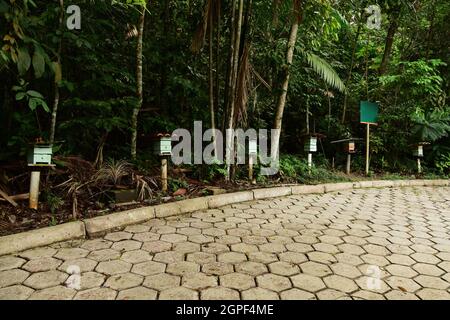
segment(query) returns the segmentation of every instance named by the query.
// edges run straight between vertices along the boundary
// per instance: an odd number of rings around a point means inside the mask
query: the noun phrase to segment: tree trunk
[[[143,65],[143,39],[145,19],[145,15],[146,9],[142,7],[142,11],[139,18],[138,31],[138,36],[136,52],[136,60],[137,64],[136,69],[136,73],[137,95],[138,101],[137,105],[133,108],[131,128],[132,132],[131,143],[131,158],[136,160],[137,139],[137,131],[138,115],[143,103],[143,71],[142,73]]]
[[[355,60],[356,49],[361,31],[361,25],[363,14],[363,12],[362,12],[359,19],[358,23],[357,32],[355,38],[354,45],[353,43],[351,62],[349,72],[346,83],[345,84],[346,88],[348,88],[348,84],[350,83],[353,69]],[[348,96],[348,89],[346,89],[344,93],[344,98],[342,115],[341,122],[343,125],[345,122],[347,108]]]
[[[393,43],[395,34],[398,28],[398,20],[400,12],[399,10],[392,13],[389,27],[385,43],[385,48],[382,60],[379,69],[379,75],[383,75],[387,70],[388,64],[389,66],[390,57],[392,50]]]
[[[57,55],[57,63],[59,71],[55,72],[54,91],[55,92],[52,110],[51,119],[50,135],[49,140],[50,144],[54,143],[57,115],[59,105],[60,97],[59,87],[59,83],[61,79],[58,79],[62,69],[61,61],[62,45],[62,33],[59,40]],[[64,5],[64,0],[59,0],[60,8],[59,27],[61,32],[63,32],[64,14],[65,10]]]
[[[236,82],[239,64],[240,41],[241,35],[242,22],[243,10],[243,6],[244,0],[239,0],[239,9],[237,19],[236,21],[237,25],[235,29],[234,43],[233,54],[233,68],[231,74],[231,84],[229,96],[229,101],[228,124],[227,129],[233,129],[234,125],[235,101]],[[226,180],[229,181],[230,179],[231,167],[231,163],[227,162],[227,173]],[[233,141],[227,141],[227,150],[231,150]],[[231,156],[234,157],[234,155]]]
[[[290,76],[290,66],[292,65],[295,47],[299,25],[301,12],[300,11],[301,1],[297,2],[299,3],[294,3],[294,14],[293,21],[291,26],[287,48],[286,58],[285,75],[282,84],[281,89],[281,93],[278,100],[274,125],[274,129],[278,129],[281,130],[282,126],[283,113],[285,108]],[[272,158],[275,158],[278,152],[280,135],[276,135],[274,142],[273,140],[272,151]]]
[[[211,129],[216,129],[215,118],[215,106],[214,83],[214,73],[213,68],[214,64],[213,57],[213,10],[212,5],[209,9],[209,67],[209,99],[210,111],[211,125]],[[212,134],[212,138],[214,145],[214,156],[218,155],[217,154],[217,147],[216,143],[215,130]],[[218,56],[215,58],[218,59]]]

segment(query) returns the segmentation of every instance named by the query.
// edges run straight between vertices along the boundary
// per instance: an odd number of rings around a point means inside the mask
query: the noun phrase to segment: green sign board
[[[360,123],[363,123],[376,124],[377,122],[378,111],[379,107],[377,103],[368,101],[361,101],[360,104]]]

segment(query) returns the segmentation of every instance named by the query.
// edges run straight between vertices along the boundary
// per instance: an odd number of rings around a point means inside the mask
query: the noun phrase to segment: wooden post
[[[308,166],[311,170],[312,164],[312,153],[308,153]]]
[[[30,186],[29,208],[37,210],[38,208],[39,189],[40,177],[40,171],[32,171],[31,173]]]
[[[347,158],[346,171],[347,175],[349,175],[351,171],[351,155],[352,154],[348,153]]]
[[[422,173],[421,164],[421,160],[419,156],[417,159],[417,161],[418,173],[420,174]]]
[[[371,124],[367,123],[366,142],[366,161],[365,174],[368,175],[369,175],[369,165],[370,147],[370,125]]]
[[[249,155],[248,171],[249,179],[252,183],[253,181],[253,155]]]
[[[163,156],[161,158],[161,180],[162,190],[163,192],[167,192],[168,188],[168,180],[167,176],[168,166],[168,162],[167,157]]]

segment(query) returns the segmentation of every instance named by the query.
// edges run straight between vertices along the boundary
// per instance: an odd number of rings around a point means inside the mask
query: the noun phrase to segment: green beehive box
[[[413,152],[413,155],[416,157],[423,157],[424,153],[423,152],[423,146],[421,145],[417,145],[419,146],[416,146]]]
[[[304,148],[305,151],[310,153],[313,152],[317,152],[317,137],[309,137],[306,142]]]
[[[51,165],[52,157],[52,145],[50,144],[35,144],[28,153],[28,164],[31,165]]]
[[[170,135],[169,137],[162,137],[155,141],[154,148],[154,152],[157,154],[162,156],[167,155],[171,155],[172,149],[172,143]]]
[[[249,154],[252,155],[256,155],[258,151],[257,141],[255,140],[249,140]]]

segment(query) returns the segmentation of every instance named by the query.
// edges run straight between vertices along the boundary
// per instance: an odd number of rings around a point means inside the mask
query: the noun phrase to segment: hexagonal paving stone
[[[340,252],[340,251],[335,245],[324,243],[318,243],[312,245],[315,250],[318,251],[331,254],[335,254]]]
[[[118,251],[110,249],[103,249],[99,250],[93,251],[87,256],[87,258],[100,262],[104,261],[108,261],[118,259],[120,258],[120,254]]]
[[[143,281],[144,277],[134,274],[130,273],[126,273],[124,274],[120,274],[109,277],[103,286],[111,288],[115,290],[122,290],[135,287],[140,285]]]
[[[53,256],[56,258],[63,260],[72,260],[86,257],[89,253],[89,251],[84,249],[78,248],[63,248],[58,250],[58,252]]]
[[[218,260],[219,262],[230,263],[239,263],[245,261],[247,261],[247,259],[246,255],[242,253],[232,252],[225,252],[227,253],[222,253],[218,255]]]
[[[29,275],[29,273],[25,271],[18,269],[12,269],[10,270],[1,271],[0,274],[0,288],[2,288],[18,284],[21,284]]]
[[[434,265],[423,263],[418,263],[412,266],[412,268],[420,274],[432,276],[441,276],[444,272],[443,270]]]
[[[48,257],[52,257],[57,251],[56,249],[48,247],[41,247],[39,248],[31,249],[20,253],[19,256],[30,260],[39,258]]]
[[[147,276],[144,281],[143,286],[160,291],[174,287],[176,287],[180,285],[180,277],[164,273],[159,273],[161,274],[150,275],[152,276]]]
[[[372,291],[361,290],[353,293],[352,294],[352,298],[356,300],[385,300],[384,296],[380,294],[376,293]]]
[[[117,300],[156,300],[157,296],[157,291],[142,287],[137,287],[135,288],[134,288],[123,290],[118,293]]]
[[[328,288],[338,290],[343,292],[348,293],[352,292],[358,289],[358,287],[354,281],[350,279],[340,276],[336,275],[333,275],[326,277],[323,279]]]
[[[81,274],[80,285],[82,290],[100,287],[105,281],[106,276],[96,272],[86,272]]]
[[[226,245],[218,243],[209,243],[201,245],[201,251],[203,252],[217,254],[230,251],[229,247]]]
[[[102,239],[94,239],[92,240],[88,240],[84,242],[81,246],[81,248],[91,251],[105,249],[107,249],[111,247],[113,242]]]
[[[72,289],[62,286],[56,286],[54,287],[48,288],[41,290],[36,291],[28,298],[31,300],[69,300],[73,298],[77,292],[73,289]]]
[[[386,292],[391,290],[391,288],[387,285],[385,281],[377,279],[371,276],[370,277],[364,276],[355,280],[355,281],[360,288],[364,290],[371,291],[382,294]]]
[[[286,248],[287,247],[283,244],[277,243],[269,243],[265,244],[259,245],[259,250],[263,252],[272,253],[281,253],[287,251]],[[293,244],[288,244],[287,246],[291,245],[295,245]]]
[[[342,253],[335,255],[335,257],[339,262],[356,266],[363,264],[364,262],[361,258],[356,255],[345,253]]]
[[[0,300],[24,300],[28,298],[34,291],[33,289],[26,287],[22,285],[16,285],[4,288],[0,288]]]
[[[403,265],[408,266],[415,264],[415,261],[408,256],[399,254],[393,254],[391,255],[386,257],[391,263]]]
[[[113,300],[116,298],[117,294],[118,293],[114,290],[109,288],[94,288],[92,289],[84,290],[77,293],[75,297],[73,298],[76,300]]]
[[[114,260],[110,261],[100,262],[97,266],[95,270],[96,271],[104,274],[111,275],[112,275],[129,272],[131,268],[131,264],[124,261],[118,260]]]
[[[281,299],[284,300],[314,300],[316,299],[315,295],[309,292],[294,288],[281,292],[280,295]]]
[[[151,254],[153,254],[170,250],[172,246],[172,244],[167,242],[161,241],[157,240],[159,241],[156,241],[144,242],[141,249],[147,251]]]
[[[291,283],[287,277],[271,274],[264,274],[266,275],[261,275],[256,278],[257,283],[258,287],[259,287],[267,289],[278,292],[285,290],[286,290],[292,287]]]
[[[400,290],[400,291],[413,293],[414,292],[421,288],[421,287],[418,283],[411,279],[403,277],[397,276],[393,276],[386,279],[386,283],[391,286],[394,290]]]
[[[390,263],[385,257],[371,254],[366,254],[359,257],[368,264],[373,265],[375,265],[381,267],[388,265]]]
[[[4,257],[0,257],[0,271],[9,270],[9,269],[20,268],[25,262],[26,264],[26,260],[17,257],[11,256],[2,256]]]
[[[161,236],[161,240],[164,241],[172,243],[181,243],[187,241],[187,236],[179,234],[166,234]]]
[[[271,273],[280,275],[285,276],[291,276],[295,274],[298,274],[300,271],[298,266],[294,264],[286,262],[275,262],[268,265],[269,269]]]
[[[253,252],[248,254],[250,262],[251,261],[258,262],[266,264],[273,262],[278,261],[278,258],[276,254],[275,253],[259,252]]]
[[[415,271],[410,267],[396,264],[392,264],[385,267],[386,270],[391,274],[396,276],[400,276],[404,277],[411,278],[417,275],[417,272]]]
[[[51,270],[53,271],[48,271],[44,272],[34,273],[29,277],[25,281],[23,284],[29,287],[36,289],[43,289],[56,286],[64,283],[64,282],[68,277],[68,275],[59,271]]]
[[[311,245],[302,243],[292,243],[286,245],[287,250],[290,251],[300,253],[306,253],[314,251],[314,249]]]
[[[221,262],[216,262],[212,263],[204,264],[201,269],[205,274],[216,275],[222,275],[230,273],[234,272],[233,271],[233,265],[227,263]]]
[[[198,264],[191,262],[185,261],[181,261],[179,262],[169,263],[167,266],[166,272],[169,273],[176,275],[183,276],[188,274],[192,274],[197,272],[200,271],[200,267]]]
[[[141,233],[138,233],[133,235],[132,238],[134,240],[142,242],[156,241],[160,239],[161,235],[153,232],[145,232]]]
[[[332,254],[323,252],[315,251],[317,252],[310,252],[306,254],[311,262],[312,261],[313,261],[325,264],[330,264],[337,261],[335,257]]]
[[[200,290],[205,289],[210,287],[214,287],[218,285],[218,281],[217,277],[204,274],[205,273],[196,273],[194,274],[190,274],[186,276],[183,276],[183,278],[181,284],[184,287],[196,290]]]
[[[440,290],[434,289],[426,288],[417,292],[416,295],[420,297],[421,299],[426,300],[450,300],[450,293],[444,290]]]
[[[223,287],[212,287],[214,288],[209,288],[201,291],[201,299],[204,300],[239,300],[239,292],[235,290],[229,288]]]
[[[239,244],[235,244],[231,245],[231,250],[235,252],[247,253],[259,251],[257,246],[243,243],[237,243]]]
[[[331,265],[331,268],[334,273],[338,275],[346,277],[352,279],[354,279],[362,275],[359,269],[352,265],[344,263],[338,263]]]
[[[252,288],[242,292],[242,299],[245,300],[279,300],[279,297],[277,293],[273,291],[261,288]]]
[[[310,261],[300,264],[300,268],[302,272],[308,274],[320,277],[326,276],[332,274],[331,270],[327,265]]]
[[[167,266],[163,263],[152,261],[148,261],[146,262],[145,262],[133,265],[131,272],[135,273],[140,275],[147,276],[164,272]]]
[[[423,287],[435,289],[439,289],[444,290],[448,289],[450,287],[450,283],[438,277],[428,276],[424,275],[420,275],[416,277],[413,279]]]
[[[183,253],[191,253],[200,251],[200,245],[195,243],[189,242],[184,242],[182,243],[175,243],[173,246],[173,251],[175,251]]]
[[[175,288],[166,289],[160,292],[159,299],[162,300],[198,300],[198,293],[194,290],[182,287],[173,287]]]
[[[250,236],[246,236],[242,237],[242,242],[246,244],[257,245],[264,244],[268,242],[267,238],[262,236],[248,235]]]
[[[325,285],[322,280],[318,277],[305,274],[300,274],[295,276],[291,277],[291,279],[295,287],[304,290],[311,292],[316,292],[320,290],[325,288]]]
[[[195,243],[202,244],[214,242],[214,238],[210,236],[202,235],[204,234],[200,234],[198,235],[192,235],[188,237],[188,241]]]
[[[121,257],[121,260],[134,264],[135,264],[152,260],[153,257],[150,255],[148,251],[140,250],[136,250],[132,251],[124,252]]]
[[[332,289],[326,289],[321,291],[316,294],[319,300],[337,300],[342,299],[348,297],[348,295],[340,291]]]
[[[80,272],[84,272],[93,271],[98,263],[97,261],[86,258],[79,258],[81,259],[69,260],[68,260],[61,264],[57,269],[59,270],[70,274],[72,272],[68,272],[69,269],[75,268],[79,268]]]
[[[231,273],[221,276],[220,277],[220,282],[221,286],[239,290],[245,290],[255,286],[255,282],[253,277],[249,275],[240,273]]]
[[[184,255],[182,252],[170,251],[165,251],[167,252],[162,252],[155,254],[154,258],[153,256],[153,261],[156,261],[166,263],[171,263],[181,261],[185,260],[184,259]]]
[[[297,265],[307,261],[308,259],[305,254],[294,252],[286,252],[279,254],[279,258],[281,262],[282,261],[290,263],[297,264]]]
[[[235,266],[236,272],[245,273],[250,275],[255,276],[266,273],[267,272],[267,268],[264,264],[256,262],[248,261],[247,262],[243,262],[238,264]]]
[[[414,294],[408,292],[404,292],[400,290],[393,290],[385,294],[385,297],[389,300],[419,300],[419,298]]]
[[[109,240],[115,242],[131,239],[133,235],[132,233],[121,231],[117,232],[113,232],[108,234],[104,237],[105,240]]]
[[[183,227],[185,228],[180,228],[177,230],[177,234],[186,235],[186,236],[195,235],[201,234],[201,229],[194,228],[190,227]]]
[[[216,262],[217,257],[214,254],[202,252],[197,252],[193,253],[189,253],[186,258],[186,261],[194,262],[195,263],[202,265],[207,263]]]
[[[138,241],[134,240],[121,240],[123,241],[116,242],[113,244],[111,248],[118,251],[122,252],[136,250],[140,249],[142,245],[142,243]]]
[[[415,253],[409,256],[418,262],[421,263],[436,264],[437,264],[442,261],[441,260],[435,256],[431,254],[425,253]]]
[[[135,233],[142,233],[146,232],[150,230],[150,227],[145,225],[141,225],[143,224],[139,225],[133,225],[126,227],[124,231],[126,232]]]

